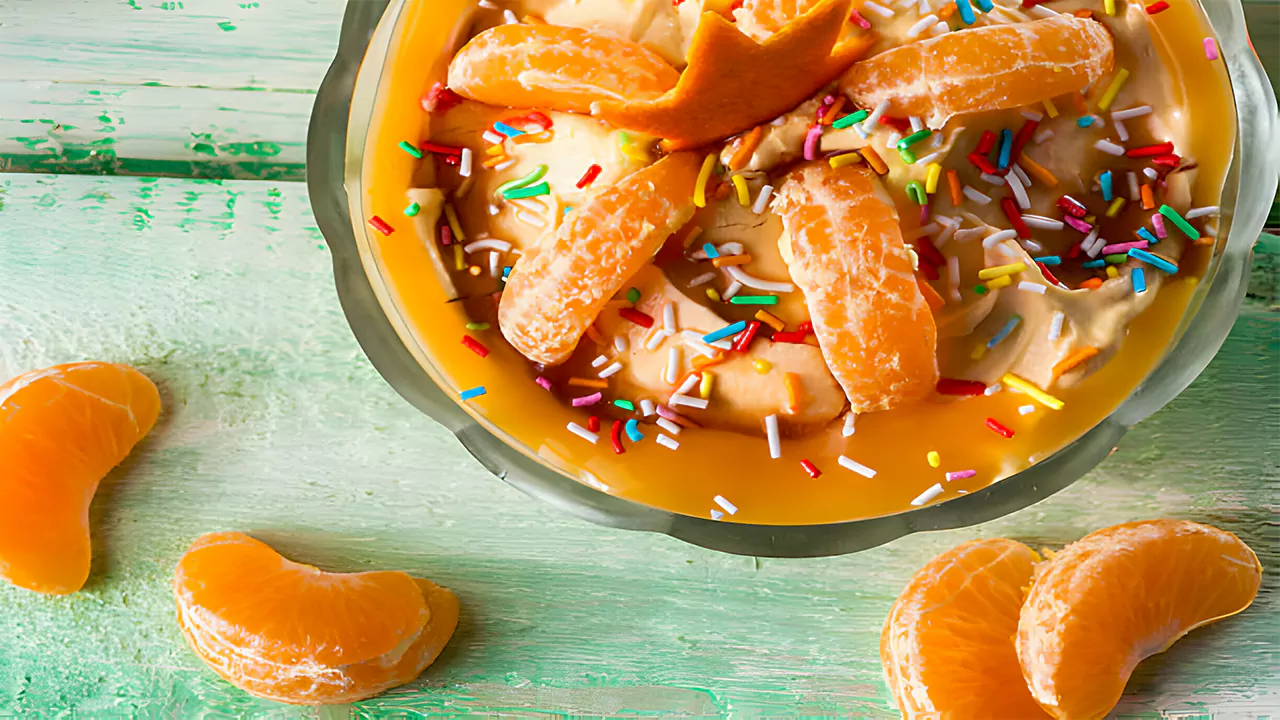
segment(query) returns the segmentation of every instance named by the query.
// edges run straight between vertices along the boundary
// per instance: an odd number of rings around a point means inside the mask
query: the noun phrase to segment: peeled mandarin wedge
[[[296,704],[322,704],[355,702],[412,680],[437,658],[458,625],[458,600],[450,591],[401,572],[330,573],[285,559],[267,545],[239,532],[210,533],[196,540],[176,566],[174,591],[180,625],[194,651],[222,677],[255,696]]]
[[[545,234],[539,244],[517,262],[502,293],[498,316],[501,332],[518,351],[534,362],[557,365],[567,359],[588,327],[615,293],[660,249],[664,241],[692,218],[695,208],[693,194],[702,159],[691,153],[676,153],[630,175],[569,214],[556,232]]]
[[[804,292],[816,336],[825,359],[856,413],[885,410],[928,395],[937,382],[936,327],[932,313],[918,286],[902,236],[895,207],[871,171],[862,167],[831,169],[826,162],[801,166],[786,176],[773,207],[782,220],[786,232],[779,245],[794,282]]]
[[[551,25],[504,24],[481,32],[465,45],[452,60],[448,73],[448,87],[462,96],[491,105],[515,107],[534,107],[571,112],[589,113],[594,103],[605,101],[644,100],[656,98],[676,86],[680,74],[655,53],[636,43],[617,36],[581,28]]]
[[[20,587],[48,594],[69,594],[82,588],[89,574],[91,552],[88,511],[99,482],[115,466],[121,462],[154,425],[160,410],[160,396],[153,382],[128,366],[101,362],[81,362],[29,372],[0,385],[0,577]]]
[[[1163,651],[1192,629],[1241,612],[1250,605],[1260,588],[1262,569],[1254,552],[1231,533],[1193,522],[1164,519],[1123,524],[1091,533],[1041,565],[1021,611],[1017,634],[1017,651],[1024,676],[1034,698],[1054,717],[1073,720],[1104,718],[1120,698],[1130,674],[1142,659]]]
[[[1028,720],[1048,717],[1032,698],[1023,681],[1014,643],[1024,590],[1030,583],[1037,555],[1025,545],[1005,538],[969,541],[935,557],[916,574],[897,599],[885,623],[881,637],[881,660],[889,686],[905,718],[947,718],[951,720],[1001,718]]]
[[[948,33],[897,47],[856,64],[840,79],[840,89],[860,106],[871,108],[888,99],[890,115],[926,117],[930,127],[940,127],[955,115],[1018,107],[1080,90],[1111,70],[1114,62],[1114,44],[1111,35],[1100,22],[1064,14],[1033,22],[988,26]]]

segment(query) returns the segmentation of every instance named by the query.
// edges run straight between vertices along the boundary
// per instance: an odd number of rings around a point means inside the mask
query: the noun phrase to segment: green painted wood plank
[[[1162,712],[1262,714],[1280,702],[1280,631],[1274,505],[1279,483],[1280,315],[1252,308],[1241,317],[1221,355],[1183,397],[1132,432],[1105,465],[1070,489],[1015,515],[975,528],[916,536],[855,556],[799,561],[763,560],[717,555],[667,538],[594,527],[533,502],[490,476],[443,430],[402,402],[377,376],[353,340],[336,301],[326,253],[300,184],[12,175],[0,179],[0,375],[86,356],[137,364],[160,384],[167,408],[157,428],[127,463],[105,480],[92,509],[95,562],[86,591],[58,600],[0,586],[0,715],[67,712],[85,715],[309,714],[253,700],[215,677],[186,647],[175,624],[169,585],[173,564],[193,537],[215,529],[247,529],[297,559],[333,569],[402,568],[454,587],[464,602],[460,631],[439,662],[411,687],[355,706],[356,714],[486,712],[611,714],[627,711],[690,715],[847,714],[893,718],[877,659],[879,627],[894,597],[913,572],[937,552],[971,537],[1004,535],[1055,547],[1103,525],[1153,516],[1185,517],[1220,525],[1253,544],[1268,571],[1258,603],[1240,617],[1197,632],[1140,668],[1121,707],[1125,717],[1155,718]]]

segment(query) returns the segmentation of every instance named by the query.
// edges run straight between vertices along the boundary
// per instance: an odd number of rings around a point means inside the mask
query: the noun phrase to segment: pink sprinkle
[[[928,203],[920,206],[919,225],[923,226],[928,224],[931,216],[931,210]]]
[[[816,153],[818,144],[822,131],[820,126],[814,125],[807,133],[803,148],[804,159],[811,161],[816,159]]]
[[[1102,248],[1101,254],[1105,255],[1125,253],[1131,248],[1142,249],[1147,249],[1149,244],[1146,240],[1136,241],[1107,245]]]
[[[968,470],[949,472],[946,473],[946,480],[948,481],[964,479],[970,478],[976,476],[976,470],[969,469]]]
[[[863,29],[870,29],[871,25],[869,21],[864,18],[857,10],[850,10],[850,19]]]
[[[441,224],[441,244],[447,246],[452,244],[453,240],[451,228],[448,224]]]
[[[535,381],[538,385],[549,392],[553,391],[552,390],[552,385],[550,381],[546,378],[542,376],[538,376]]]
[[[602,400],[602,392],[597,392],[587,396],[578,397],[572,399],[571,403],[573,407],[581,407],[593,405]]]
[[[1204,52],[1208,60],[1213,61],[1217,60],[1219,57],[1216,41],[1213,37],[1206,37],[1203,41]]]
[[[1084,221],[1069,215],[1064,215],[1063,221],[1079,232],[1087,234],[1092,230],[1092,226]]]
[[[1167,238],[1167,231],[1164,222],[1164,218],[1158,213],[1152,214],[1152,223],[1154,227],[1156,237],[1159,239],[1163,239]]]
[[[659,416],[675,422],[679,416],[678,414],[671,410],[666,405],[657,405],[656,410]]]

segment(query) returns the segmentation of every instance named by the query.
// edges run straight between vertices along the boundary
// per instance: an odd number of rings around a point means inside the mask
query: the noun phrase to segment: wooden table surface
[[[0,269],[0,378],[56,362],[101,358],[137,365],[160,385],[166,408],[158,427],[126,463],[103,482],[92,508],[94,567],[84,592],[52,599],[0,584],[0,716],[38,713],[89,716],[357,715],[462,713],[894,716],[876,655],[882,617],[909,576],[935,553],[973,536],[1008,536],[1055,548],[1103,525],[1169,515],[1209,522],[1237,533],[1256,549],[1267,571],[1258,601],[1238,618],[1196,632],[1139,668],[1118,711],[1124,717],[1264,717],[1280,715],[1280,554],[1276,518],[1280,468],[1280,314],[1274,313],[1278,240],[1261,245],[1251,298],[1216,361],[1184,395],[1129,434],[1115,454],[1087,478],[1038,505],[979,527],[909,537],[855,556],[802,561],[760,560],[715,554],[666,537],[598,528],[536,503],[487,474],[446,431],[408,406],[379,378],[353,339],[337,302],[325,243],[311,217],[303,180],[306,116],[337,39],[342,0],[0,0],[0,171]],[[341,571],[396,567],[455,588],[464,603],[460,630],[442,657],[415,684],[348,708],[300,710],[253,699],[219,679],[188,650],[176,625],[169,584],[176,559],[197,535],[219,529],[248,530],[296,559]]]

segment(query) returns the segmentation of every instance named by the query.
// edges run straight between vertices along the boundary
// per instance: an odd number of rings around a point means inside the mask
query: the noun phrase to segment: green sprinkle
[[[637,288],[633,287],[627,290],[626,297],[627,302],[634,304],[640,299],[641,295],[640,291]]]
[[[903,164],[912,165],[916,163],[917,159],[916,155],[910,150],[906,149],[902,149],[898,151]]]
[[[926,128],[911,134],[899,140],[896,146],[900,150],[906,150],[915,144],[931,136],[933,131]]]
[[[623,409],[629,411],[635,411],[635,406],[631,401],[622,399],[617,399],[612,402],[615,406]]]
[[[422,159],[422,152],[412,144],[406,141],[401,141],[398,146],[407,153],[417,159]]]
[[[974,286],[974,292],[979,295],[985,295],[988,291],[985,285],[981,285]]]
[[[541,196],[550,194],[549,185],[544,182],[535,185],[507,190],[503,194],[503,199],[514,199],[527,198]]]
[[[404,210],[404,215],[412,217],[418,215],[421,209],[419,203],[415,202],[411,202]]]
[[[470,322],[465,325],[466,329],[474,331],[479,331],[488,330],[490,327],[489,323],[485,322]]]
[[[728,301],[732,304],[743,305],[776,305],[779,298],[775,295],[735,295]]]
[[[620,131],[618,134],[620,145],[623,146],[629,145],[632,141],[630,135],[624,131]]]
[[[870,115],[869,111],[865,110],[860,110],[836,120],[831,124],[834,129],[845,129],[850,127],[855,124],[864,120]]]
[[[505,193],[510,190],[526,187],[535,183],[542,179],[548,171],[548,165],[538,165],[534,170],[524,177],[504,183],[497,188],[496,192],[506,197]]]
[[[917,181],[911,181],[906,186],[906,193],[912,201],[919,205],[925,205],[928,201],[927,194],[922,184]]]
[[[1117,254],[1112,254],[1104,256],[1105,263],[1113,265],[1123,264],[1128,258],[1127,253],[1121,253]]]
[[[1190,239],[1195,240],[1201,237],[1200,233],[1192,226],[1176,211],[1166,204],[1159,207],[1159,213],[1169,220]]]

